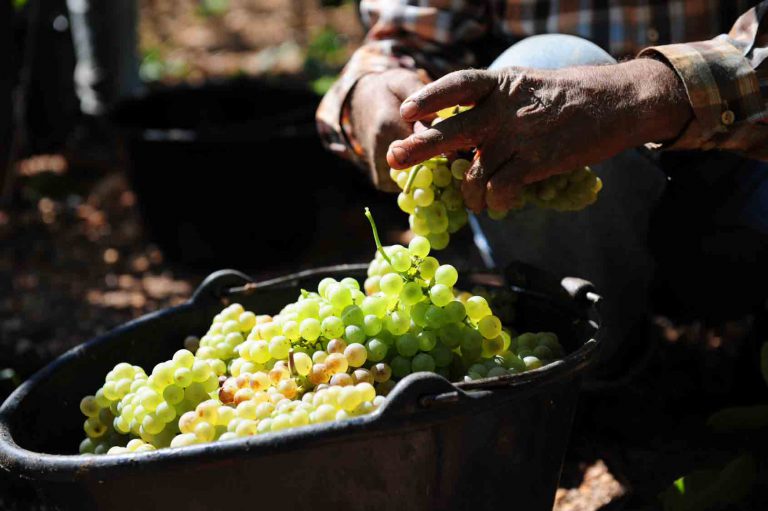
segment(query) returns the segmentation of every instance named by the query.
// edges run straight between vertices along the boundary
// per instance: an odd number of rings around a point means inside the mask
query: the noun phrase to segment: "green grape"
[[[472,328],[465,328],[462,333],[460,343],[462,354],[469,353],[478,356],[480,355],[482,348],[482,342],[483,338],[481,334]]]
[[[454,188],[447,188],[442,193],[440,199],[443,203],[448,211],[449,229],[450,231],[451,216],[451,212],[464,211],[465,213],[463,199],[459,191]]]
[[[464,176],[471,166],[472,164],[469,160],[459,158],[453,161],[451,165],[451,171],[453,178],[460,181],[464,179]]]
[[[504,367],[508,369],[513,369],[520,372],[525,371],[527,367],[524,361],[519,357],[515,354],[511,352],[506,352],[501,355]]]
[[[422,328],[427,327],[426,313],[430,305],[427,301],[422,301],[414,305],[411,310],[411,318],[414,323],[418,326]]]
[[[439,266],[438,260],[431,256],[426,258],[418,265],[418,270],[421,276],[425,280],[430,280],[434,277],[435,273]]]
[[[100,408],[94,396],[86,396],[81,400],[80,405],[80,409],[83,414],[88,417],[94,417],[98,415]]]
[[[548,346],[540,345],[533,349],[533,355],[538,358],[542,360],[550,360],[554,358],[554,354]]]
[[[426,326],[432,329],[437,329],[439,328],[448,321],[447,315],[445,311],[441,308],[434,305],[429,305],[426,311],[425,316]]]
[[[404,284],[403,288],[400,294],[400,300],[404,305],[410,306],[415,304],[420,301],[424,298],[423,292],[421,287],[418,283],[414,282],[409,282]]]
[[[421,331],[417,336],[419,350],[426,352],[428,352],[434,349],[437,343],[437,337],[434,332],[428,331]]]
[[[410,242],[408,248],[409,252],[414,256],[421,258],[427,257],[430,251],[431,247],[429,243],[428,239],[422,236],[415,236]]]
[[[542,364],[541,360],[534,356],[527,356],[523,358],[523,362],[524,362],[527,369],[536,369],[542,367],[543,364]]]
[[[398,354],[408,358],[413,357],[419,350],[419,342],[416,336],[410,333],[406,333],[396,338],[395,344]]]
[[[399,311],[394,311],[386,317],[384,322],[386,330],[393,335],[402,335],[410,328],[410,318]]]
[[[447,323],[438,330],[438,337],[444,345],[450,348],[455,348],[462,342],[463,338],[467,335],[459,324],[455,323]],[[465,330],[471,330],[470,328]]]
[[[265,363],[269,361],[272,357],[269,348],[269,344],[265,341],[256,341],[253,345],[249,350],[249,355],[251,360],[257,363]],[[196,382],[201,380],[195,379]]]
[[[293,364],[295,369],[298,374],[302,376],[306,376],[310,372],[312,364],[312,360],[310,356],[305,353],[298,352],[293,354]]]
[[[452,175],[451,170],[447,167],[443,165],[438,165],[433,174],[433,182],[437,187],[442,188],[449,186],[452,182]]]
[[[411,265],[411,260],[410,253],[406,251],[399,251],[392,255],[391,259],[392,263],[392,268],[397,272],[403,273],[410,269]]]
[[[282,334],[287,337],[292,341],[296,341],[301,337],[299,323],[295,321],[288,321],[283,324],[282,330]]]
[[[485,337],[482,342],[482,351],[481,355],[485,358],[488,358],[500,354],[504,349],[504,344],[503,340],[501,336],[499,336],[490,339]]]
[[[334,316],[329,316],[323,320],[321,324],[321,333],[323,337],[330,339],[341,337],[343,335],[345,326],[343,321],[341,318]]]
[[[441,343],[438,343],[435,347],[430,353],[434,360],[437,367],[440,368],[446,367],[450,365],[453,359],[453,355],[452,351],[448,347]]]
[[[362,326],[363,324],[365,314],[361,308],[356,305],[350,305],[344,309],[341,318],[345,326],[355,325],[353,326]]]
[[[424,236],[429,235],[430,231],[425,218],[423,216],[419,216],[415,214],[411,214],[409,217],[409,225],[414,234],[420,236]]]
[[[494,367],[488,371],[487,377],[492,378],[496,377],[505,376],[509,374],[507,370],[505,368],[501,367]]]
[[[369,314],[364,317],[364,321],[363,330],[366,336],[370,337],[378,334],[382,330],[383,326],[383,322],[380,318],[373,314]]]
[[[416,207],[416,202],[415,202],[412,194],[406,194],[405,192],[401,192],[398,196],[397,201],[398,207],[404,212],[411,214],[415,211]]]
[[[535,334],[531,333],[524,333],[517,337],[518,350],[532,350],[537,344],[537,338]]]
[[[361,327],[354,325],[350,325],[345,328],[345,332],[344,339],[349,343],[361,343],[365,341],[366,337],[365,333]]]
[[[465,305],[468,317],[473,321],[477,322],[491,313],[490,308],[485,298],[478,296],[473,296],[467,300]]]
[[[436,284],[429,290],[430,299],[435,306],[442,307],[446,305],[453,300],[453,293],[451,288],[445,285],[441,284]]]
[[[353,302],[351,290],[345,286],[338,284],[332,284],[328,289],[328,299],[331,304],[338,309],[343,310],[347,306],[352,304]]]
[[[448,215],[449,222],[448,231],[449,235],[459,231],[463,226],[467,224],[468,220],[468,216],[466,210],[461,208],[456,210],[449,210]]]
[[[301,337],[309,341],[315,341],[320,336],[321,330],[321,325],[320,321],[314,318],[305,318],[300,324],[300,328],[299,328]],[[270,353],[274,359],[280,359],[286,358],[287,353],[286,351],[285,356],[276,356],[272,346],[274,339],[270,343]],[[279,336],[283,345],[287,345],[290,350],[290,342],[283,336]],[[282,354],[283,350],[276,353]],[[281,340],[285,338],[285,342]]]
[[[502,326],[499,318],[493,315],[489,315],[482,318],[478,323],[478,329],[485,339],[492,339],[498,337],[501,333]]]
[[[436,250],[441,250],[447,247],[449,243],[450,239],[449,233],[444,231],[445,232],[431,232],[426,236],[430,242],[431,246]]]
[[[369,296],[364,299],[361,307],[363,311],[366,315],[370,314],[380,318],[383,318],[386,313],[387,309],[387,299],[380,296]]]
[[[396,355],[390,363],[392,373],[395,378],[401,379],[403,378],[412,372],[412,368],[411,359]]]
[[[335,279],[328,277],[327,278],[323,278],[320,282],[318,286],[318,293],[322,296],[327,298],[326,292],[328,288],[331,284],[336,284],[337,282]]]
[[[378,362],[382,361],[386,357],[388,350],[387,344],[386,344],[381,340],[377,338],[369,339],[366,345],[366,347],[368,354],[366,358],[372,362]]]
[[[415,177],[413,182],[413,186],[419,188],[427,188],[432,184],[433,180],[433,172],[428,168],[422,165],[418,170]]]
[[[435,196],[433,190],[430,188],[417,188],[413,193],[413,198],[414,202],[417,207],[427,207],[433,204],[435,200]],[[428,224],[429,226],[429,219]]]
[[[451,300],[444,308],[448,321],[455,323],[459,323],[463,321],[466,316],[466,311],[465,307],[463,303],[457,300]]]
[[[439,266],[434,275],[434,280],[437,284],[441,284],[450,288],[456,284],[458,280],[458,273],[455,267],[449,264]]]
[[[389,296],[398,296],[402,290],[404,283],[402,277],[396,274],[387,274],[382,277],[380,283],[381,291],[385,294]]]
[[[269,343],[269,353],[271,357],[277,360],[287,359],[291,346],[290,341],[286,337],[282,336],[275,336]]]
[[[347,346],[344,351],[344,355],[347,359],[349,366],[354,367],[360,367],[366,362],[367,358],[367,351],[365,347],[360,343],[352,343]]]
[[[413,357],[411,364],[413,372],[422,372],[420,371],[433,372],[436,367],[435,361],[431,355],[424,353],[420,353]]]

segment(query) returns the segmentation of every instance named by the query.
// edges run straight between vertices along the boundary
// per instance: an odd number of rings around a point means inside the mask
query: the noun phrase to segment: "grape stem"
[[[293,376],[296,372],[294,360],[294,350],[290,348],[289,352],[288,361],[290,375]]]
[[[410,192],[418,172],[423,166],[422,164],[418,164],[413,167],[410,172],[404,188],[403,190],[405,194],[409,194]]]
[[[365,207],[365,215],[369,222],[371,226],[376,246],[378,251],[391,267],[392,263],[391,260],[385,251],[381,243],[376,225],[373,217],[368,207]]]

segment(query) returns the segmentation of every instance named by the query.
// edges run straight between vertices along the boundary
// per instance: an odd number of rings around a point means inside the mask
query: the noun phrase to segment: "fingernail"
[[[406,159],[406,154],[405,150],[400,147],[395,146],[391,147],[390,146],[390,151],[394,157],[397,162],[401,164],[405,163]]]
[[[418,110],[418,106],[415,102],[411,100],[407,100],[401,105],[400,110],[401,116],[404,118],[410,118],[416,114]]]

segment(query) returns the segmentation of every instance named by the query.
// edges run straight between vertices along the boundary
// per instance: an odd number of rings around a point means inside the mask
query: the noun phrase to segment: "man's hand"
[[[377,188],[386,191],[398,191],[398,187],[390,178],[386,156],[389,145],[395,140],[406,138],[414,132],[414,123],[404,120],[400,115],[400,106],[407,97],[423,87],[425,83],[417,72],[404,69],[392,69],[381,73],[371,74],[362,77],[354,88],[351,100],[351,119],[354,136],[362,146],[371,172],[372,179]]]
[[[438,110],[456,105],[474,105],[473,109],[450,118],[429,129],[393,143],[387,155],[388,163],[395,168],[406,168],[433,156],[463,148],[478,147],[477,156],[462,185],[466,206],[478,212],[486,207],[497,210],[508,210],[524,185],[592,163],[600,162],[624,150],[650,142],[660,142],[672,139],[681,133],[692,114],[683,86],[673,70],[661,62],[649,59],[639,59],[622,64],[545,70],[511,68],[495,71],[468,70],[452,73],[430,84],[406,99],[400,109],[403,120],[411,122],[428,117]]]

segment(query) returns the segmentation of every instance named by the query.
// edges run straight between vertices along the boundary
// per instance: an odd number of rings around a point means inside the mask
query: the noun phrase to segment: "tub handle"
[[[491,393],[486,391],[470,393],[458,388],[443,377],[435,373],[420,372],[411,374],[402,379],[387,398],[386,403],[381,410],[382,416],[390,416],[411,414],[430,408],[461,403]]]
[[[226,269],[217,271],[209,275],[198,287],[192,296],[191,302],[195,303],[214,302],[219,303],[229,295],[229,290],[236,287],[243,287],[253,285],[254,281],[247,275],[241,272],[230,269]]]
[[[561,284],[564,290],[576,301],[580,303],[586,303],[590,305],[595,305],[601,301],[602,297],[596,293],[595,289],[592,283],[583,279],[575,277],[566,277],[562,279]]]

